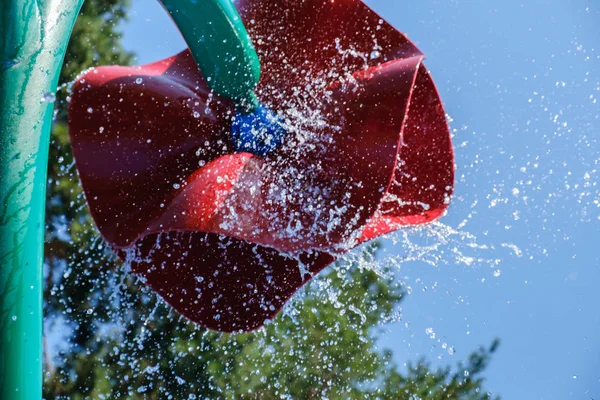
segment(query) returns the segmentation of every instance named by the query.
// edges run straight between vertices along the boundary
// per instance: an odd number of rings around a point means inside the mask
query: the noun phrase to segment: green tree
[[[282,398],[305,399],[317,398],[470,399],[492,399],[483,389],[483,373],[497,344],[474,352],[467,361],[454,368],[433,369],[425,360],[409,365],[408,371],[400,371],[393,363],[391,353],[376,350],[377,324],[391,317],[403,298],[403,291],[391,274],[378,274],[365,266],[373,262],[378,246],[369,246],[351,262],[341,262],[307,286],[275,321],[257,332],[240,335],[225,335],[199,328],[178,315],[126,271],[99,239],[84,201],[70,150],[67,124],[68,86],[57,94],[57,110],[52,139],[48,186],[45,313],[48,340],[61,344],[59,354],[46,353],[44,397],[48,399],[139,399],[246,398],[269,399]],[[120,46],[118,26],[125,16],[128,0],[86,0],[75,28],[62,72],[62,82],[70,82],[84,69],[101,64],[129,64],[133,57]]]

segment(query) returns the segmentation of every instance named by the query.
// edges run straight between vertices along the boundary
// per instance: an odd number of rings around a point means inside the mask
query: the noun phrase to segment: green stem
[[[219,95],[233,99],[239,108],[252,112],[258,104],[254,90],[260,78],[260,63],[250,38],[237,11],[230,0],[160,0],[172,17],[186,41],[195,60],[212,90]]]
[[[42,393],[42,301],[43,283],[42,279],[44,218],[49,140],[52,122],[53,103],[41,100],[53,97],[45,94],[55,92],[59,75],[70,34],[83,0],[3,0],[0,4],[0,399],[15,400],[40,400]]]

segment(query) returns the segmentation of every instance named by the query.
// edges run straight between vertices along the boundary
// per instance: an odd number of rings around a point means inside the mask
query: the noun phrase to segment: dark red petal
[[[275,250],[214,234],[198,233],[171,233],[147,236],[135,245],[135,254],[130,253],[132,271],[141,276],[143,280],[181,314],[204,327],[225,332],[254,330],[260,327],[268,320],[274,318],[293,293],[311,278],[334,260],[332,256],[323,253],[303,254],[295,258],[288,257]]]
[[[215,99],[208,108],[207,101],[210,92],[188,52],[169,59],[142,67],[100,67],[86,74],[76,85],[70,105],[69,124],[73,150],[81,180],[92,215],[103,237],[114,247],[127,247],[140,237],[148,233],[148,227],[165,212],[166,208],[180,190],[176,188],[198,169],[200,162],[209,162],[233,150],[229,140],[229,124],[225,115],[232,107],[227,100]]]
[[[330,83],[338,79],[337,74],[349,74],[393,60],[421,56],[423,55],[405,36],[381,18],[360,0],[240,0],[238,8],[255,44],[263,67],[263,74],[259,88],[260,99],[268,104],[277,99],[285,101],[294,95],[295,89],[318,84],[319,80]]]
[[[431,78],[425,67],[420,65],[410,102],[407,121],[404,128],[397,166],[393,181],[376,215],[364,229],[361,242],[369,240],[409,225],[419,225],[428,223],[440,217],[449,206],[454,186],[454,156],[445,113],[439,95]]]

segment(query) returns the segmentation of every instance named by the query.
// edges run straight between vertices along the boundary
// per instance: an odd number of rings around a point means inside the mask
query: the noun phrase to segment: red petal
[[[137,274],[174,308],[191,320],[207,328],[226,332],[255,330],[260,327],[268,320],[274,318],[289,298],[313,276],[334,261],[333,257],[323,253],[303,254],[294,258],[283,255],[278,251],[235,239],[208,233],[170,233],[147,236],[136,244],[134,253],[130,253],[132,271]]]
[[[418,225],[428,223],[440,217],[448,207],[453,192],[454,180],[454,156],[444,110],[441,101],[431,77],[422,64],[419,68],[407,115],[408,117],[404,128],[397,166],[393,181],[377,213],[365,228],[360,241],[367,241],[409,225]]]
[[[195,63],[186,52],[167,60],[142,67],[101,67],[85,75],[77,84],[70,103],[69,118],[70,135],[80,177],[92,215],[103,237],[114,247],[127,247],[146,233],[152,222],[161,216],[179,190],[174,188],[197,170],[200,161],[209,162],[230,151],[228,121],[224,118],[231,105],[222,99],[221,104],[211,103],[209,114],[205,112],[209,90],[197,70]],[[207,141],[213,146],[204,146]]]
[[[303,88],[308,84],[314,84],[320,80],[331,83],[338,78],[332,74],[349,74],[393,60],[422,56],[421,52],[401,33],[386,22],[360,0],[240,0],[238,8],[255,44],[263,67],[263,74],[259,90],[259,97],[268,104],[276,98],[284,101],[293,94],[295,87]],[[370,57],[378,53],[379,57]]]

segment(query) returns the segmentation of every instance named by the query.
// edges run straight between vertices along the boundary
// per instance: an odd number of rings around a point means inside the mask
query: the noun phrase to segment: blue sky
[[[473,0],[423,0],[416,2],[393,0],[368,0],[368,4],[409,37],[428,55],[427,64],[440,90],[452,123],[456,150],[457,180],[455,200],[441,227],[407,234],[411,242],[431,244],[430,234],[437,228],[447,243],[439,242],[432,254],[441,257],[436,267],[420,261],[402,263],[397,276],[413,289],[402,307],[402,321],[383,327],[381,346],[394,349],[397,364],[424,356],[442,365],[463,359],[479,345],[488,345],[496,336],[503,341],[487,373],[487,387],[507,399],[600,399],[600,256],[597,249],[600,245],[600,3],[590,0],[542,0],[490,2]],[[129,23],[124,26],[124,46],[137,52],[139,64],[172,55],[186,46],[158,2],[134,0]],[[410,250],[390,238],[383,258],[397,260]],[[444,344],[456,350],[451,356]]]

